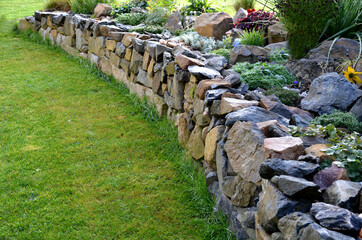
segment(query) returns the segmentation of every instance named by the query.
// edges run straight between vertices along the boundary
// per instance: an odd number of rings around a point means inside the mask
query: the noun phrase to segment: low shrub
[[[160,26],[156,25],[145,25],[147,26],[137,27],[132,29],[132,31],[137,32],[142,34],[146,32],[152,33],[155,34],[161,34],[164,30],[164,28]]]
[[[334,0],[301,0],[297,1],[293,0],[278,0],[276,6],[279,11],[279,16],[289,34],[289,47],[291,50],[293,57],[299,59],[304,57],[310,49],[316,47],[328,21],[333,17],[336,12],[336,4]]]
[[[243,31],[245,32],[241,35],[240,36],[240,44],[246,45],[250,45],[259,46],[263,47],[265,43],[265,35],[264,31],[262,31],[253,29],[249,31]]]
[[[178,37],[187,45],[188,45],[197,50],[200,50],[206,53],[217,49],[225,47],[222,41],[215,40],[214,38],[210,38],[199,35],[197,32],[188,32]]]
[[[98,3],[105,3],[110,4],[111,2],[111,0],[71,0],[71,9],[74,13],[89,14],[93,14],[94,10]]]
[[[259,87],[265,89],[270,89],[279,87],[283,87],[289,84],[291,84],[296,80],[295,76],[288,71],[285,66],[278,64],[273,64],[260,62],[253,64],[247,62],[238,63],[234,65],[233,70],[241,74],[241,81],[249,84],[250,89],[255,89]]]
[[[268,57],[269,61],[275,63],[283,63],[287,62],[290,56],[290,52],[289,50],[284,48],[280,49],[277,48],[277,49],[271,51],[271,52]]]
[[[289,90],[282,88],[279,87],[279,88],[268,89],[268,90],[263,93],[267,96],[272,95],[274,95],[273,94],[279,98],[281,102],[289,106],[297,106],[299,103],[301,99],[301,98],[297,92],[290,90]]]
[[[339,111],[335,111],[331,114],[325,114],[317,117],[311,121],[311,124],[313,124],[325,126],[329,124],[332,124],[337,127],[342,128],[347,128],[350,132],[355,131],[362,133],[362,122],[359,122],[358,118],[352,113],[346,113]]]
[[[153,12],[151,12],[148,14],[146,23],[150,25],[158,25],[163,26],[168,20],[171,13],[170,12],[167,8],[158,8],[158,10]]]
[[[135,26],[141,24],[141,23],[146,21],[147,17],[147,14],[141,13],[125,13],[120,15],[114,20],[118,23],[122,23],[122,24]]]
[[[254,9],[255,5],[255,0],[235,0],[233,5],[235,9],[235,10],[237,13],[240,8],[247,9]]]
[[[262,10],[255,11],[255,9],[248,9],[248,13],[247,17],[240,19],[239,18],[235,24],[234,23],[235,28],[236,28],[249,31],[254,30],[267,31],[267,28],[271,25],[276,24],[277,20],[274,13],[272,12],[265,12]]]
[[[218,49],[211,51],[211,53],[219,55],[225,57],[229,62],[230,58],[230,55],[231,49],[225,48],[221,48],[219,49]]]
[[[132,0],[134,1],[127,2],[117,6],[113,6],[113,11],[111,15],[114,17],[116,17],[121,14],[127,13],[131,13],[132,8],[137,7],[144,9],[146,9],[146,7],[148,7],[147,1],[143,0]]]
[[[186,16],[195,15],[200,15],[203,13],[217,12],[216,11],[216,9],[211,7],[211,4],[207,1],[209,0],[188,0],[188,2],[189,4],[184,7],[181,11],[182,15]]]
[[[66,12],[71,10],[70,0],[47,0],[45,3],[45,10],[48,11],[66,11]]]

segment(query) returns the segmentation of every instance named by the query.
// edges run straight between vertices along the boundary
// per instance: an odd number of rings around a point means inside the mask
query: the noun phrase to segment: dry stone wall
[[[108,75],[113,75],[116,80],[123,83],[140,98],[146,98],[149,103],[155,106],[160,116],[165,116],[177,126],[179,142],[187,147],[193,159],[204,162],[207,187],[216,200],[216,208],[225,214],[229,220],[231,230],[236,234],[238,239],[307,239],[310,235],[318,239],[356,239],[362,226],[362,220],[355,213],[361,211],[360,200],[361,184],[341,180],[337,177],[327,187],[327,203],[316,203],[323,199],[318,185],[311,181],[319,166],[315,161],[317,157],[305,155],[304,143],[302,139],[289,136],[287,127],[292,114],[286,116],[270,111],[264,106],[267,101],[256,94],[247,91],[247,87],[240,82],[238,75],[227,68],[228,64],[224,57],[192,51],[185,47],[164,44],[148,35],[129,32],[125,32],[112,21],[99,21],[80,15],[72,15],[61,12],[35,12],[34,16],[20,20],[18,28],[24,30],[31,28],[72,55],[87,59]],[[341,213],[333,217],[333,211]],[[296,161],[301,155],[304,160]],[[300,110],[301,115],[309,114]]]

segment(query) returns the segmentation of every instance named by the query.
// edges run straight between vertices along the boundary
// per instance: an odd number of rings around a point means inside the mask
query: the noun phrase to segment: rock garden
[[[216,202],[215,211],[220,211],[228,218],[231,230],[238,239],[362,239],[362,138],[362,64],[360,60],[362,51],[362,3],[358,0],[331,0],[301,1],[283,0],[263,2],[262,9],[254,9],[251,1],[241,1],[251,3],[250,7],[238,8],[235,17],[215,9],[206,1],[190,0],[187,6],[176,9],[174,1],[147,1],[135,0],[119,5],[100,3],[92,10],[66,4],[49,4],[46,10],[39,11],[19,21],[18,29],[24,31],[37,31],[46,40],[61,47],[69,54],[89,60],[102,71],[124,84],[133,92],[156,108],[160,116],[165,116],[177,127],[179,143],[187,148],[193,159],[203,167],[209,192],[214,196]]]

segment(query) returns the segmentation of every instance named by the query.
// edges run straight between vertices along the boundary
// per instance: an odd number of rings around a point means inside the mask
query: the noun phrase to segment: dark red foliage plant
[[[246,17],[237,20],[237,21],[234,25],[234,27],[240,29],[249,31],[254,30],[259,30],[264,31],[266,32],[268,27],[271,25],[275,24],[278,20],[276,18],[274,13],[272,12],[266,12],[262,10],[249,9],[247,10],[248,14]]]

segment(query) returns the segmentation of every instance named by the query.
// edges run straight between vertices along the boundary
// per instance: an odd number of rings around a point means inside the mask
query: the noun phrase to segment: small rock
[[[288,119],[290,119],[292,116],[293,115],[289,110],[283,103],[279,102],[275,105],[275,106],[270,109],[270,111],[278,114]]]
[[[234,15],[233,20],[234,25],[239,19],[243,19],[243,18],[247,17],[248,13],[246,10],[240,7],[236,14]]]
[[[229,82],[230,83],[232,87],[237,87],[241,85],[240,74],[235,72],[231,74],[226,77],[225,78],[224,80]]]
[[[216,150],[217,142],[220,141],[223,135],[225,128],[224,126],[216,126],[209,132],[207,134],[205,141],[205,147],[204,158],[205,160],[211,168],[216,169]]]
[[[193,65],[195,66],[190,66],[188,67],[188,71],[199,80],[210,79],[221,78],[221,74],[218,71],[204,67],[197,66]]]
[[[308,154],[309,154],[319,158],[321,161],[326,160],[332,160],[333,162],[334,158],[333,157],[326,154],[323,150],[330,148],[325,144],[315,144],[305,149],[307,155]]]
[[[292,160],[272,159],[268,159],[268,160],[261,164],[259,172],[260,176],[265,179],[271,179],[273,176],[286,175],[297,177],[301,177],[303,178],[311,175],[317,172],[319,168],[319,166],[320,165],[307,162],[298,161]]]
[[[216,100],[220,100],[224,94],[228,92],[230,90],[227,88],[220,88],[218,89],[208,90],[205,95],[204,103],[205,105],[209,105],[213,103],[212,102]]]
[[[362,98],[360,98],[354,105],[351,109],[350,112],[356,115],[356,117],[360,120],[358,121],[362,122]]]
[[[206,67],[211,68],[209,69],[214,69],[219,72],[220,72],[225,68],[226,68],[228,63],[227,59],[223,56],[214,56],[214,57],[207,59],[205,62]]]
[[[227,114],[228,113],[246,108],[252,106],[258,106],[259,102],[257,101],[251,101],[239,99],[223,97],[222,99],[221,106],[221,115]]]
[[[207,187],[211,186],[213,183],[214,182],[218,180],[217,173],[215,172],[211,172],[207,174],[206,179],[206,183]]]
[[[181,69],[186,70],[188,69],[188,67],[193,65],[202,66],[202,67],[206,65],[201,61],[200,60],[188,57],[182,54],[178,54],[175,59],[175,63],[178,64]]]
[[[271,180],[273,183],[277,185],[278,189],[282,191],[285,195],[293,197],[311,199],[319,199],[321,195],[319,191],[319,186],[312,182],[305,180],[307,179],[294,177],[292,176],[282,175],[280,176],[274,176]]]
[[[197,86],[195,92],[195,96],[203,100],[205,99],[205,94],[208,90],[217,88],[221,88],[226,87],[226,88],[231,87],[230,83],[221,79],[213,79],[209,80],[202,80]]]
[[[335,181],[340,180],[346,180],[350,181],[346,169],[339,167],[336,165],[332,164],[332,166],[326,169],[324,169],[318,172],[313,178],[313,182],[320,186],[321,190],[325,190],[326,189],[334,183]]]
[[[336,206],[328,204],[321,202],[317,203],[313,203],[310,211],[311,213],[323,227],[325,227],[331,230],[342,231],[347,231],[352,232],[356,234],[359,232],[362,227],[362,219],[358,217],[353,213],[346,209]]]
[[[329,204],[330,204],[344,208],[345,208],[353,212],[357,212],[359,209],[360,197],[361,193],[362,185],[361,183],[348,181],[344,180],[337,180],[329,187],[326,190],[323,194],[324,201]]]
[[[328,144],[328,139],[326,139],[316,136],[305,136],[307,137],[302,137],[303,144],[305,148],[308,148],[314,145],[321,145]],[[313,156],[317,157],[316,153],[311,153],[308,155],[315,155]],[[326,155],[329,157],[324,156],[324,158],[327,158],[332,159],[331,156]],[[322,151],[321,153],[325,155],[324,151],[323,153]],[[323,149],[329,148],[327,147],[325,148],[320,148]],[[314,148],[310,149],[310,150],[314,150],[312,149]],[[307,151],[309,152],[309,150]]]
[[[319,225],[315,223],[311,224],[308,225],[308,226],[303,229],[302,229],[298,235],[297,239],[310,239],[329,240],[354,240],[354,238],[345,235],[338,232],[332,231],[322,227]]]
[[[297,237],[300,231],[311,224],[315,223],[311,215],[306,213],[295,212],[285,216],[285,217],[281,218],[279,222],[278,223],[278,227],[279,229],[282,233],[284,238],[282,239],[288,239],[292,240],[293,239],[297,239]]]
[[[293,137],[287,136],[289,137],[270,138],[266,138],[264,141],[264,147],[266,150],[267,158],[279,158],[289,160],[297,159],[300,155],[304,155],[305,151],[304,152],[303,141],[299,138]]]
[[[199,160],[204,157],[204,151],[205,147],[204,142],[202,138],[202,128],[196,125],[190,136],[188,144],[188,150],[190,151],[191,155],[194,159]]]
[[[312,119],[311,117],[307,117],[307,116],[302,117],[296,114],[294,114],[291,118],[290,123],[289,121],[290,125],[292,125],[302,127],[308,127],[310,123],[310,122]]]

